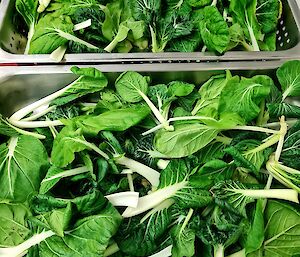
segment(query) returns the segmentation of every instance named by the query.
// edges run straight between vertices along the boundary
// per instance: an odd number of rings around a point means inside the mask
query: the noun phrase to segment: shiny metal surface
[[[277,47],[278,51],[274,52],[255,52],[233,51],[228,52],[221,56],[218,56],[212,53],[202,53],[198,52],[192,53],[136,53],[120,54],[116,53],[98,54],[67,54],[63,62],[68,64],[77,63],[147,63],[152,62],[157,63],[166,62],[192,62],[215,61],[259,60],[274,60],[296,58],[300,58],[300,4],[295,0],[282,0],[283,4],[283,14],[278,26],[277,37]],[[14,4],[16,0],[2,0],[0,7],[0,63],[18,63],[22,64],[43,63],[53,63],[49,55],[22,55],[26,42],[26,38],[19,33],[15,28],[12,21]]]
[[[31,67],[27,66],[21,67],[0,67],[0,113],[7,117],[20,108],[45,96],[52,93],[65,86],[77,77],[70,72],[71,66],[66,65],[62,66],[43,66]],[[199,86],[213,75],[223,72],[228,69],[232,71],[233,74],[237,74],[245,76],[252,76],[258,74],[265,74],[275,78],[275,70],[283,63],[280,61],[273,61],[269,62],[243,62],[211,63],[189,64],[184,65],[180,64],[159,64],[107,65],[99,65],[93,66],[105,73],[112,84],[120,73],[127,70],[134,70],[151,76],[152,80],[152,84],[161,83],[166,83],[173,80],[183,80]],[[80,67],[90,67],[90,65],[86,66],[80,64]]]

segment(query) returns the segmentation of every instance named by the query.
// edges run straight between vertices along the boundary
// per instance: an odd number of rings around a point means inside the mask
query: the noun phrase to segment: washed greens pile
[[[172,81],[165,84],[154,84],[149,77],[131,71],[121,74],[114,82],[109,82],[103,73],[93,68],[71,68],[78,78],[68,86],[17,111],[9,119],[1,118],[0,129],[2,143],[0,149],[0,256],[113,256],[151,256],[200,257],[240,256],[292,257],[300,253],[300,210],[298,196],[300,189],[300,109],[294,97],[300,96],[300,61],[289,61],[277,70],[277,81],[266,75],[257,75],[249,78],[233,75],[229,71],[213,76],[201,86],[181,81]]]
[[[281,0],[155,0],[91,0],[87,1],[79,0],[16,0],[16,9],[26,23],[28,31],[28,41],[25,53],[34,54],[48,54],[53,53],[54,58],[61,59],[65,51],[72,53],[131,52],[151,51],[155,52],[172,51],[179,52],[210,51],[221,54],[234,49],[253,51],[276,51],[276,28],[282,13],[282,5]]]

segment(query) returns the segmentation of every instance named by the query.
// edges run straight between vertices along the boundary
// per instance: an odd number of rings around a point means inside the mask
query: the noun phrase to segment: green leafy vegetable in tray
[[[300,94],[300,61],[291,61],[282,65],[277,71],[277,80],[264,74],[245,78],[227,71],[212,77],[201,85],[196,85],[183,81],[168,81],[163,84],[155,84],[149,76],[132,71],[124,72],[114,81],[108,80],[105,74],[93,68],[71,68],[78,77],[75,81],[61,89],[19,110],[8,118],[0,117],[0,131],[2,141],[0,145],[0,257],[28,256],[99,256],[127,257],[140,256],[210,257],[237,256],[242,257],[267,256],[294,257],[299,254],[300,212],[299,202],[300,182],[299,142],[300,134],[299,106],[294,101]]]
[[[183,52],[208,51],[222,54],[233,49],[251,51],[276,51],[276,31],[278,22],[282,14],[282,5],[281,0],[207,0],[203,1],[183,0],[91,0],[87,1],[77,0],[53,0],[44,1],[32,0],[28,1],[22,0],[16,0],[16,10],[22,17],[28,28],[28,39],[25,54],[51,54],[54,59],[61,60],[65,52],[74,53],[93,53],[116,52],[122,53],[135,52]]]

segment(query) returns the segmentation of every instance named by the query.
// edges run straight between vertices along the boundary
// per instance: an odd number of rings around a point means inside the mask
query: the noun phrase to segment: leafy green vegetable
[[[8,247],[17,245],[23,242],[27,237],[30,233],[30,229],[28,227],[27,222],[27,218],[32,215],[30,211],[26,206],[22,204],[12,204],[0,203],[0,219],[1,223],[0,244],[1,247]]]
[[[287,204],[275,201],[268,201],[265,213],[265,220],[266,224],[265,229],[264,241],[261,248],[257,251],[251,254],[250,256],[264,256],[268,257],[273,256],[278,256],[287,257],[296,256],[299,252],[299,214],[297,209]]]
[[[22,202],[27,201],[28,197],[38,192],[42,178],[48,165],[48,160],[46,150],[41,142],[37,139],[33,137],[20,135],[19,137],[12,137],[7,144],[5,143],[0,146],[0,180],[1,186],[0,199],[3,200],[8,199],[17,202]]]
[[[156,134],[154,143],[156,150],[157,150],[167,156],[175,158],[179,158],[187,156],[192,154],[198,151],[210,143],[214,139],[215,139],[219,131],[217,129],[201,124],[180,124],[175,127],[175,131],[160,131]]]
[[[285,63],[277,70],[277,77],[281,85],[282,91],[283,91],[283,95],[282,100],[286,99],[286,97],[291,96],[298,96],[300,93],[300,79],[298,75],[299,74],[300,66],[300,62],[298,61],[289,61]]]
[[[219,111],[221,113],[238,113],[247,123],[257,117],[260,111],[259,105],[262,100],[268,96],[270,92],[270,88],[273,83],[272,79],[267,76],[256,76],[250,79],[244,78],[240,79],[236,76],[230,79],[222,91],[220,98]]]
[[[201,36],[207,48],[211,51],[215,51],[219,53],[223,53],[227,49],[229,42],[229,29],[227,24],[218,10],[215,6],[207,6],[202,10],[202,14],[203,18],[201,20],[199,25],[200,27]]]

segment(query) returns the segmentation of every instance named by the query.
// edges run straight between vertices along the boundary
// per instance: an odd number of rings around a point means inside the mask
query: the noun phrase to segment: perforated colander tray
[[[159,63],[182,62],[196,62],[219,61],[257,60],[275,60],[283,59],[300,58],[300,0],[282,0],[283,6],[283,13],[278,25],[277,36],[277,51],[273,52],[257,52],[235,51],[230,51],[221,56],[218,56],[212,53],[202,53],[198,52],[190,53],[166,53],[134,53],[122,54],[116,53],[94,54],[66,54],[63,62],[68,64],[77,63],[131,63]],[[9,63],[30,64],[35,63],[39,64],[44,63],[53,63],[53,59],[50,59],[50,55],[26,55],[22,54],[26,44],[26,39],[15,27],[13,21],[13,16],[15,0],[2,0],[0,4],[0,63]]]

